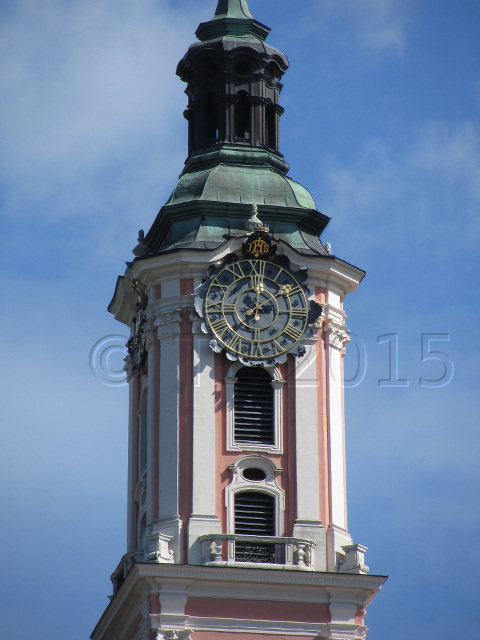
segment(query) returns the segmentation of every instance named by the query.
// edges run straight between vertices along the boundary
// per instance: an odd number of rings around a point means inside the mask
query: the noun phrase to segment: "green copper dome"
[[[305,188],[285,175],[280,174],[268,167],[220,164],[212,168],[184,174],[180,178],[167,204],[177,204],[194,200],[244,204],[252,204],[272,206],[291,207],[297,209],[315,209],[315,204],[312,197]]]

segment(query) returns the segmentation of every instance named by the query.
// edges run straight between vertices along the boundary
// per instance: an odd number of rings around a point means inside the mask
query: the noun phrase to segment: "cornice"
[[[247,233],[229,239],[222,245],[210,251],[203,251],[188,249],[181,249],[160,254],[150,257],[135,261],[132,266],[133,276],[151,287],[161,281],[188,277],[193,278],[204,277],[206,268],[216,261],[221,260],[230,253],[239,251]],[[364,271],[333,256],[306,255],[298,252],[284,241],[279,241],[278,246],[294,266],[308,268],[308,284],[336,289],[342,296],[354,291],[365,275]]]
[[[249,569],[149,563],[134,564],[121,587],[108,606],[92,635],[93,639],[102,637],[107,628],[120,618],[132,616],[134,611],[138,611],[138,601],[144,599],[160,581],[167,589],[170,583],[191,597],[198,597],[255,599],[326,603],[342,600],[364,606],[370,601],[386,580],[385,576],[294,571],[286,572],[264,569]],[[195,621],[202,628],[200,619],[189,618],[189,629]],[[290,623],[278,622],[279,628]],[[213,626],[220,623],[204,621]],[[249,625],[248,621],[242,621],[242,624]],[[289,632],[293,633],[293,625]]]
[[[249,583],[253,585],[266,584],[284,586],[301,585],[314,588],[323,587],[342,587],[348,589],[379,589],[386,580],[386,576],[347,574],[339,574],[331,572],[287,572],[279,572],[275,570],[262,569],[256,570],[237,568],[233,569],[225,568],[214,568],[189,565],[162,565],[146,563],[136,563],[132,569],[140,577],[169,579],[189,582],[198,580],[211,582],[222,582]]]

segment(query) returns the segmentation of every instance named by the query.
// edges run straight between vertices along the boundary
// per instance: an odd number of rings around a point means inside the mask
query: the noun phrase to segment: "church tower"
[[[288,177],[288,166],[279,149],[281,79],[288,67],[287,56],[264,42],[270,30],[254,19],[245,0],[219,0],[214,17],[197,28],[197,39],[177,66],[177,74],[187,87],[188,157],[175,189],[145,237],[142,230],[125,274],[119,277],[109,311],[131,331],[126,364],[129,384],[128,549],[112,576],[114,596],[92,634],[93,640],[260,640],[359,639],[365,637],[364,612],[386,578],[369,574],[364,559],[366,548],[353,542],[347,527],[342,359],[348,338],[342,301],[362,280],[364,272],[333,255],[319,238],[330,219],[318,212],[309,191]]]

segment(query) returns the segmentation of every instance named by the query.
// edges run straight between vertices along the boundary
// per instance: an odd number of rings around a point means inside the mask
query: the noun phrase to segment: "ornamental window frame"
[[[277,484],[277,476],[281,473],[282,469],[276,466],[274,462],[264,456],[250,454],[239,459],[228,468],[233,472],[233,477],[231,482],[225,489],[225,504],[227,511],[227,534],[235,534],[235,498],[236,494],[247,491],[257,492],[267,494],[273,497],[275,510],[274,518],[275,526],[275,532],[273,537],[280,537],[284,535],[285,491]],[[265,474],[265,479],[258,481],[252,481],[244,477],[243,472],[250,468],[261,469]]]
[[[244,363],[236,362],[229,369],[227,375],[224,380],[226,388],[226,450],[234,452],[253,451],[261,451],[270,453],[283,454],[283,388],[285,381],[282,377],[277,367],[265,367],[264,370],[270,375],[272,379],[270,383],[273,389],[273,444],[264,444],[235,441],[235,385],[238,380],[236,375],[239,370],[245,367]]]

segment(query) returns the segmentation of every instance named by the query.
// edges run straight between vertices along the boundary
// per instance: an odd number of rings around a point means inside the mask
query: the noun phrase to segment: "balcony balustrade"
[[[314,563],[313,558],[315,543],[311,540],[295,538],[260,536],[252,536],[232,534],[209,534],[200,537],[200,541],[202,545],[202,564],[206,566],[235,566],[252,567],[267,566],[271,568],[301,570],[313,570]]]

